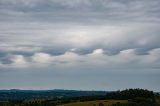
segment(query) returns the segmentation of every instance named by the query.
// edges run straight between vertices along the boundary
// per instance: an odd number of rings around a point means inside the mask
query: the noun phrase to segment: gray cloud
[[[154,90],[158,91],[159,85],[160,53],[160,0],[0,0],[0,85],[0,89],[12,88],[33,89],[51,89],[55,88],[74,89],[100,89],[113,90],[122,89],[130,87],[137,87]]]
[[[96,23],[104,23],[117,22],[115,23],[120,22],[137,21],[141,21],[145,22],[148,21],[152,21],[159,22],[159,16],[158,12],[160,8],[159,7],[159,0],[149,1],[151,0],[140,0],[142,1],[136,0],[132,1],[124,0],[90,0],[57,0],[27,0],[28,1],[20,0],[5,0],[7,1],[1,0],[0,2],[1,8],[1,9],[0,13],[4,15],[2,17],[1,15],[1,20],[6,21],[10,20],[11,21],[17,21],[24,22],[22,21],[35,22],[39,21],[48,22],[60,22],[65,23],[63,22],[78,23],[84,23],[82,24],[91,23],[89,24]]]
[[[52,56],[62,56],[69,52],[70,52],[83,56],[91,54],[98,49],[102,49],[104,54],[108,56],[112,56],[119,55],[123,51],[133,49],[138,58],[139,55],[149,55],[150,51],[160,48],[159,38],[160,40],[159,31],[159,15],[160,7],[159,9],[160,0],[149,1],[151,0],[136,0],[132,1],[124,0],[69,0],[26,0],[0,0],[0,15],[1,13],[0,20],[1,25],[0,28],[0,50],[1,64],[12,64],[11,60],[6,56],[11,55],[19,55],[24,57],[28,59],[33,56],[37,53],[44,53],[48,54]]]

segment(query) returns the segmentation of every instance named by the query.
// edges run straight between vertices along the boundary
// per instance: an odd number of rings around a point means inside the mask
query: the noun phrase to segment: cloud
[[[32,67],[31,63],[32,64],[45,64],[50,66],[50,64],[55,65],[64,65],[69,64],[75,66],[79,64],[86,66],[85,64],[96,65],[97,61],[99,62],[99,66],[113,67],[112,64],[116,64],[116,67],[126,67],[126,65],[131,66],[134,68],[141,66],[138,64],[142,64],[143,68],[150,67],[158,67],[159,63],[159,58],[155,59],[156,55],[153,53],[160,48],[159,23],[160,10],[159,5],[160,4],[159,0],[152,1],[148,0],[136,0],[132,1],[124,0],[68,0],[26,0],[0,0],[0,20],[0,62],[1,66],[6,66],[14,65],[18,67],[20,63],[24,64],[28,67]],[[152,64],[156,62],[158,64]]]
[[[123,89],[133,87],[149,89],[158,91],[159,86],[160,52],[160,5],[160,0],[0,0],[0,78],[0,89],[20,88],[27,89],[51,89],[55,88],[74,89],[100,89],[112,90]]]
[[[142,1],[136,0],[132,1],[124,0],[75,0],[45,0],[26,0],[28,1],[20,0],[1,0],[0,3],[1,7],[0,12],[4,16],[1,16],[1,20],[6,21],[31,22],[46,22],[65,23],[94,24],[113,23],[117,23],[132,22],[130,21],[137,22],[159,22],[159,14],[158,12],[160,8],[159,7],[159,0],[149,1],[151,0],[140,0]]]
[[[155,25],[149,24],[137,24],[135,25],[131,24],[133,25],[113,26],[104,25],[102,26],[99,25],[95,26],[61,26],[58,28],[55,28],[54,24],[53,26],[46,27],[46,29],[40,30],[36,30],[32,31],[32,30],[24,31],[13,33],[14,31],[8,32],[9,28],[7,31],[4,31],[5,35],[4,37],[2,34],[1,38],[3,38],[1,42],[1,46],[0,47],[3,52],[17,53],[24,52],[29,53],[42,52],[46,52],[50,54],[59,55],[63,54],[67,51],[75,49],[74,50],[73,52],[80,54],[85,54],[90,53],[95,49],[99,48],[103,48],[107,55],[108,54],[116,54],[125,49],[135,49],[137,50],[137,54],[143,54],[143,52],[147,52],[152,49],[159,48],[159,33],[158,35],[159,29],[159,25],[153,24]],[[24,36],[28,36],[26,37],[24,39]],[[13,34],[11,35],[12,32]]]
[[[51,60],[51,56],[49,54],[43,53],[37,53],[32,56],[32,60],[35,62],[42,63],[50,62]]]
[[[144,69],[148,68],[155,69],[159,69],[160,61],[159,55],[160,53],[160,49],[158,48],[159,49],[154,49],[149,52],[149,54],[145,55],[137,55],[135,49],[131,49],[120,51],[120,53],[115,55],[106,55],[104,50],[102,49],[95,49],[92,53],[85,55],[79,55],[75,53],[71,52],[66,52],[65,54],[56,56],[50,54],[44,53],[36,53],[32,56],[25,57],[21,55],[13,55],[9,57],[6,63],[3,61],[1,61],[1,66],[4,68],[22,68],[26,69],[27,68],[29,69],[33,67],[33,68],[40,67],[48,69],[49,67],[53,67],[57,69],[58,70],[64,69],[68,70],[71,69],[71,70],[76,69],[81,69],[82,67],[85,69],[89,68],[90,69],[97,69],[102,70],[107,69],[105,70],[112,69]]]

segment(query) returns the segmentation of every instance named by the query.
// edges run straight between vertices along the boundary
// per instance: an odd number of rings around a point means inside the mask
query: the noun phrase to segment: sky
[[[143,88],[156,91],[160,91],[160,25],[160,0],[0,0],[0,89],[64,89],[87,90],[116,90],[130,88]]]

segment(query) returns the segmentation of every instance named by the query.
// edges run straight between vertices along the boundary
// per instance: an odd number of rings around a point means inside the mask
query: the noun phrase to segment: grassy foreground
[[[97,101],[93,101],[79,102],[72,103],[61,105],[59,106],[99,106],[99,103],[103,103],[104,105],[105,106],[109,106],[110,105],[118,102],[122,103],[126,103],[129,101],[125,100],[95,100]]]

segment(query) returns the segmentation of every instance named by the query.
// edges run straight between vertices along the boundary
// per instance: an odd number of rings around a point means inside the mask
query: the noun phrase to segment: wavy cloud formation
[[[16,87],[25,89],[29,88],[38,89],[44,85],[47,89],[55,87],[60,88],[75,89],[75,85],[80,89],[107,88],[105,81],[108,81],[110,90],[131,87],[139,87],[157,90],[159,88],[160,52],[160,0],[0,0],[0,85],[1,85],[0,89],[12,88]],[[48,83],[42,84],[43,81]],[[70,83],[69,87],[66,83]]]
[[[55,0],[0,0],[0,21],[0,67],[29,67],[33,64],[45,64],[47,67],[51,64],[56,64],[63,65],[68,63],[72,63],[72,65],[77,65],[77,63],[84,65],[90,64],[91,66],[93,61],[99,61],[99,65],[102,66],[104,65],[112,68],[114,63],[117,67],[128,67],[159,68],[160,59],[158,57],[160,45],[160,26],[159,24],[160,20],[159,7],[160,1],[158,0],[150,1],[152,0],[133,0],[135,1],[122,0]],[[98,57],[93,55],[98,52]]]

